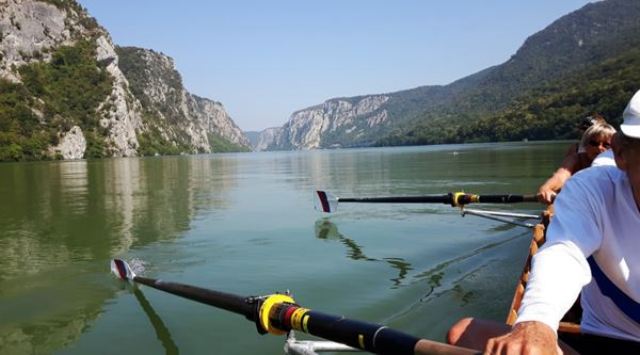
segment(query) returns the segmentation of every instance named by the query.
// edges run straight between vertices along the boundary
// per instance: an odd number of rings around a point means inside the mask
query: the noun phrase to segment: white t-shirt
[[[613,151],[610,149],[607,150],[599,154],[593,161],[591,165],[592,167],[599,166],[616,166]]]
[[[612,300],[616,298],[602,293],[602,285],[593,274],[587,259],[590,255],[609,281],[619,289],[626,299],[640,308],[640,295],[640,215],[626,173],[614,167],[604,166],[596,169],[586,169],[573,176],[565,185],[555,201],[555,213],[547,233],[547,241],[533,259],[532,272],[516,323],[533,320],[540,321],[557,330],[561,318],[570,307],[582,289],[581,300],[583,309],[582,332],[640,341],[640,321],[627,314]]]

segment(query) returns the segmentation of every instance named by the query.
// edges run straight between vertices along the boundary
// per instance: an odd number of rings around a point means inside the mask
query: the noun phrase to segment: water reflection
[[[134,287],[133,293],[147,316],[153,327],[157,338],[161,343],[167,355],[172,355],[179,354],[179,349],[173,340],[169,331],[162,320],[155,311],[142,292],[138,287]]]
[[[104,280],[104,269],[111,257],[127,253],[131,247],[142,246],[158,241],[179,238],[187,231],[199,213],[211,213],[228,207],[227,191],[236,186],[236,160],[210,157],[171,157],[159,159],[115,159],[88,161],[0,164],[0,311],[0,353],[48,353],[73,343],[100,313],[105,301],[113,296],[114,289],[105,283],[96,283],[92,278]],[[177,353],[177,348],[159,318],[138,295],[140,301],[168,353]],[[78,286],[84,280],[87,284]]]
[[[428,149],[423,147],[386,149],[358,149],[338,151],[314,151],[302,153],[291,153],[279,158],[277,162],[279,171],[291,171],[294,176],[308,176],[309,180],[301,179],[292,182],[302,188],[308,188],[309,181],[313,188],[351,195],[363,193],[374,194],[420,194],[443,193],[462,190],[478,193],[532,193],[539,183],[535,176],[540,174],[540,167],[538,163],[541,159],[552,160],[558,158],[555,151],[541,144],[537,145],[528,144],[529,149],[522,149],[523,145],[519,143],[497,145],[481,144],[433,146]]]
[[[414,277],[414,282],[422,283],[426,281],[427,290],[419,300],[419,302],[428,302],[448,292],[453,291],[456,298],[460,299],[463,306],[468,303],[473,296],[473,292],[464,290],[461,284],[463,281],[472,277],[491,263],[491,259],[487,259],[487,252],[495,249],[516,239],[523,239],[523,234],[512,236],[497,242],[487,244],[468,253],[445,261],[425,271],[418,274]],[[455,278],[451,276],[452,272],[458,274]],[[528,231],[524,231],[524,235],[528,235]],[[458,270],[464,270],[462,273]]]
[[[88,205],[88,176],[87,161],[71,161],[61,163],[59,167],[60,171],[60,196],[65,199],[64,203],[69,212],[73,214],[80,215],[86,213]]]
[[[356,242],[340,233],[336,225],[326,218],[322,218],[315,222],[315,234],[317,239],[332,240],[338,240],[348,248],[347,256],[351,259],[356,260],[361,260],[377,262],[383,261],[389,264],[390,266],[398,271],[398,276],[391,279],[394,288],[401,286],[402,282],[405,278],[408,272],[412,269],[411,264],[400,258],[385,258],[381,259],[371,258],[365,255],[361,248]]]

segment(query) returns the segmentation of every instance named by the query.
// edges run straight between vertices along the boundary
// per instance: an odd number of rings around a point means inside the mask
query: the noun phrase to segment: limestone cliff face
[[[272,127],[264,130],[259,133],[257,141],[253,148],[256,151],[263,151],[275,148],[282,145],[282,139],[284,132],[284,127]]]
[[[239,146],[249,148],[251,145],[248,139],[242,130],[239,128],[226,111],[222,103],[205,98],[199,97],[195,95],[191,95],[197,106],[197,110],[196,113],[205,124],[207,132],[217,134],[223,138]]]
[[[29,125],[29,132],[0,137],[0,160],[11,160],[54,158],[77,159],[89,156],[125,157],[146,154],[193,152],[212,152],[212,140],[228,149],[248,149],[250,143],[218,102],[193,96],[183,88],[180,76],[169,57],[149,51],[140,51],[140,62],[132,64],[126,59],[119,56],[108,32],[103,28],[75,1],[0,0],[0,84],[10,88],[18,96],[24,117],[0,117],[0,127],[20,125],[27,121],[37,121],[39,125]],[[104,85],[90,97],[79,98],[51,89],[52,85],[78,87],[75,83],[51,83],[50,73],[58,70],[80,73],[77,78],[67,75],[65,80],[77,80],[86,86],[92,86],[85,77],[101,78],[94,86]],[[139,69],[148,77],[129,76],[132,67]],[[95,66],[95,72],[82,70],[88,66]],[[82,57],[83,63],[72,63]],[[88,61],[85,53],[91,53]],[[76,96],[85,96],[83,91]]]
[[[303,150],[325,148],[334,148],[360,146],[368,145],[366,136],[373,130],[378,129],[386,124],[388,119],[387,110],[382,106],[388,101],[389,97],[385,95],[374,95],[361,97],[344,99],[331,99],[320,105],[294,112],[288,121],[282,128],[265,130],[261,133],[256,150],[286,150],[290,149]]]
[[[181,77],[175,68],[172,58],[156,51],[132,47],[119,47],[118,52],[121,58],[121,67],[128,79],[135,96],[140,99],[145,110],[149,114],[145,124],[158,131],[163,140],[167,141],[176,146],[187,147],[192,153],[208,153],[214,150],[210,141],[211,135],[215,135],[236,145],[246,148],[250,146],[249,141],[227,113],[221,103],[190,94],[183,86]]]
[[[0,78],[18,84],[23,82],[18,68],[31,63],[51,61],[52,53],[61,46],[73,46],[80,40],[90,40],[96,44],[96,61],[104,64],[104,68],[98,69],[108,71],[113,80],[112,91],[96,109],[97,120],[105,133],[99,139],[104,140],[104,154],[108,156],[136,156],[138,145],[136,131],[141,125],[141,118],[136,100],[131,97],[126,80],[118,67],[118,60],[108,33],[96,24],[80,6],[71,1],[63,6],[41,1],[25,0],[0,0]],[[80,127],[74,126],[69,130],[59,130],[60,145],[51,147],[50,151],[59,153],[64,159],[75,159],[82,156],[86,147],[84,139],[64,139],[68,136],[82,137],[83,133]],[[34,107],[34,111],[46,125],[46,118]]]
[[[106,35],[102,35],[96,40],[97,46],[97,60],[100,62],[105,62],[109,63],[106,68],[114,80],[111,94],[97,109],[101,116],[99,123],[102,128],[107,129],[108,133],[107,139],[108,155],[113,156],[136,156],[139,145],[136,133],[142,130],[143,126],[140,103],[129,91],[128,82],[118,65],[119,59],[110,38]]]
[[[0,63],[0,77],[15,82],[20,82],[19,74],[12,69],[12,65],[18,67],[33,61],[50,60],[51,56],[50,49],[65,44],[72,44],[76,35],[81,35],[87,30],[77,22],[78,14],[74,12],[68,13],[50,4],[37,1],[23,0],[0,0]]]

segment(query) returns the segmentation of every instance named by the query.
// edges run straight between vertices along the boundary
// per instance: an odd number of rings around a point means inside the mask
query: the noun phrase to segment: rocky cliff
[[[145,82],[145,97],[139,97],[132,91],[129,78],[123,73],[121,60],[108,33],[75,1],[0,0],[0,160],[77,159],[85,157],[122,157],[146,154],[216,151],[215,146],[222,146],[226,149],[247,149],[249,143],[219,103],[196,97],[186,92],[179,81],[176,86],[157,78],[152,82]],[[156,58],[174,71],[173,77],[179,77],[170,58]],[[158,108],[157,103],[176,106]]]
[[[247,150],[251,144],[227,113],[221,103],[190,94],[183,86],[181,75],[176,69],[172,58],[154,51],[132,47],[118,47],[117,52],[121,60],[120,66],[128,79],[133,93],[141,101],[147,120],[144,122],[150,126],[146,134],[155,142],[160,141],[175,147],[195,153],[207,153],[217,150],[215,146],[217,140],[222,139],[242,150]]]
[[[269,129],[262,132],[255,150],[287,150],[291,149],[302,150],[324,148],[334,148],[363,146],[372,144],[367,137],[373,132],[383,129],[387,123],[388,111],[382,107],[389,98],[386,94],[353,98],[340,98],[328,100],[322,104],[298,111],[292,114],[287,123],[282,127]]]

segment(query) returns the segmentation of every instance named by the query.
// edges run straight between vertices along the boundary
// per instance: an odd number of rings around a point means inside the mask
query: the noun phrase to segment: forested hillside
[[[559,79],[536,89],[529,90],[505,109],[495,114],[486,115],[479,119],[455,124],[441,119],[417,125],[410,129],[397,131],[377,143],[381,145],[428,144],[500,141],[521,140],[525,139],[534,140],[575,138],[577,134],[575,128],[580,118],[592,112],[602,113],[611,124],[618,125],[621,121],[621,115],[629,99],[640,87],[640,48],[635,47],[616,57]]]
[[[294,113],[268,149],[303,149],[389,145],[456,143],[529,139],[561,139],[574,135],[573,122],[592,111],[602,111],[614,119],[625,106],[619,107],[640,84],[624,72],[635,63],[637,53],[629,49],[640,48],[640,0],[605,0],[591,3],[558,19],[542,30],[530,36],[509,60],[503,63],[486,69],[443,86],[424,86],[398,92],[327,100],[323,103]],[[359,109],[360,104],[377,99],[378,104],[365,111]]]

